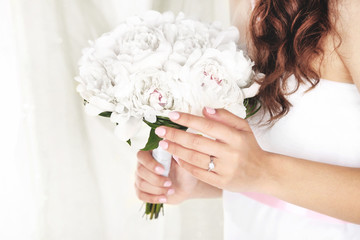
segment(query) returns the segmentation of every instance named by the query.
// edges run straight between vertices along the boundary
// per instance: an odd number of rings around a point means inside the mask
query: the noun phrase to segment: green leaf
[[[163,204],[156,204],[155,215],[155,219],[157,219],[159,215],[160,211],[163,206]]]
[[[127,139],[127,143],[129,144],[130,147],[131,145],[131,139],[130,139],[128,141]]]
[[[113,112],[106,111],[108,112],[103,112],[99,114],[99,116],[106,117],[110,117],[112,113]]]
[[[152,205],[151,203],[146,203],[146,207],[145,212],[146,215],[150,214]]]
[[[262,105],[260,104],[258,108],[257,109],[252,111],[246,114],[248,115],[244,118],[246,119],[254,115],[260,110]]]
[[[260,101],[257,97],[252,97],[254,98],[248,98],[244,100],[244,103],[243,103],[246,108],[246,115],[245,119],[246,119],[254,115],[259,111],[262,106],[261,102]]]
[[[168,118],[167,117],[157,116],[157,121],[154,123],[149,122],[144,119],[143,120],[148,126],[154,129],[160,126],[166,126],[182,130],[187,130],[187,127],[177,124],[173,122]]]
[[[157,128],[159,126],[161,125],[157,125],[159,124],[149,122],[144,119],[143,120],[149,127],[153,128]]]
[[[157,116],[157,121],[154,123],[149,122],[144,119],[143,120],[151,129],[150,133],[146,146],[142,149],[140,150],[145,151],[147,151],[152,150],[157,148],[159,143],[162,139],[155,134],[155,129],[160,126],[166,126],[174,128],[183,130],[187,130],[187,127],[174,123],[168,118],[167,117]]]
[[[152,204],[151,209],[150,216],[150,220],[152,220],[154,215],[155,207],[156,204]]]
[[[142,149],[141,150],[143,151],[147,151],[155,149],[158,147],[159,143],[159,142],[163,139],[159,137],[155,134],[155,130],[153,127],[150,132],[150,133],[146,146]]]

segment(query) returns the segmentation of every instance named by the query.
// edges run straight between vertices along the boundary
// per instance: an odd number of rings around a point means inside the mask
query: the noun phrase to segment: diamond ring
[[[208,171],[212,171],[215,167],[214,162],[214,156],[210,155],[210,161],[208,165]]]

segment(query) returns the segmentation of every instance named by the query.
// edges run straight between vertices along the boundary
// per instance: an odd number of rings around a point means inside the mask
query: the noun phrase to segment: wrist
[[[261,177],[257,187],[256,192],[258,192],[270,195],[276,195],[277,192],[280,185],[280,183],[279,185],[281,173],[280,172],[281,170],[280,155],[275,153],[264,151],[263,157],[261,159],[262,166],[261,169],[262,174],[260,175]]]
[[[222,196],[222,189],[217,188],[206,183],[202,181],[198,180],[196,187],[194,189],[189,196],[188,199],[210,198],[217,198]]]

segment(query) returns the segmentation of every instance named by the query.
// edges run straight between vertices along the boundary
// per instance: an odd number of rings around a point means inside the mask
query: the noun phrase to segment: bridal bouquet
[[[167,118],[167,114],[172,111],[185,112],[201,116],[203,107],[224,108],[240,117],[244,118],[256,109],[247,107],[248,98],[252,97],[258,92],[253,80],[255,75],[252,69],[253,63],[237,46],[239,35],[237,28],[233,27],[224,28],[218,23],[207,24],[187,18],[181,13],[176,16],[170,12],[162,14],[154,11],[149,11],[143,15],[129,18],[112,31],[104,34],[93,42],[89,42],[91,46],[83,50],[83,55],[79,62],[79,75],[75,79],[79,83],[77,90],[85,102],[85,110],[88,114],[109,117],[115,126],[115,134],[122,140],[132,144],[139,138],[138,134],[143,125],[148,126],[149,131],[147,139],[143,139],[142,150],[153,150],[152,154],[156,160],[163,164],[166,170],[165,177],[170,170],[171,155],[157,146],[161,139],[155,133],[155,128],[164,125],[186,130],[186,127],[175,124]],[[164,204],[151,204],[147,203],[145,212],[151,219],[158,216]]]

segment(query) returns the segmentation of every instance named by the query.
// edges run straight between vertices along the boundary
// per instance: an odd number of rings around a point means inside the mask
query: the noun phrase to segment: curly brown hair
[[[314,67],[314,60],[323,59],[324,53],[322,46],[322,42],[329,33],[334,31],[333,22],[330,18],[330,0],[259,0],[255,6],[250,19],[250,39],[252,43],[251,54],[256,65],[256,70],[265,74],[265,77],[260,80],[260,88],[258,97],[264,107],[270,115],[269,123],[278,119],[287,114],[292,104],[287,99],[285,96],[295,91],[288,93],[286,87],[286,81],[289,76],[293,74],[298,82],[295,92],[301,83],[309,82],[312,88],[316,86],[320,79],[319,74],[319,70]]]

